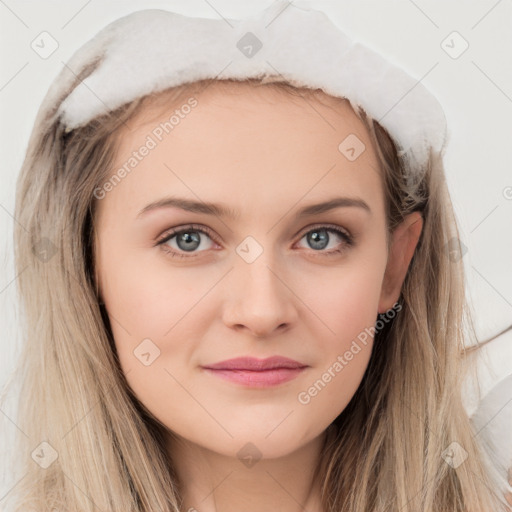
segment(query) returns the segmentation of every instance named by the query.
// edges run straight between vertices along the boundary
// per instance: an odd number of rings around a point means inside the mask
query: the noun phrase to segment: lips
[[[245,387],[254,388],[266,388],[276,386],[292,380],[305,370],[308,366],[294,360],[280,356],[275,356],[264,359],[259,359],[251,357],[240,357],[201,367],[207,372],[226,381]]]
[[[251,357],[242,357],[231,359],[208,365],[202,367],[206,369],[217,370],[234,370],[257,371],[267,371],[281,368],[288,369],[306,368],[308,366],[292,359],[280,356],[274,356],[264,359],[259,359]]]

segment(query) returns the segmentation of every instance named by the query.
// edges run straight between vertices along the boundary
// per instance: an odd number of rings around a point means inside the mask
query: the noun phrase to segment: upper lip
[[[252,357],[240,357],[223,361],[208,365],[204,365],[203,368],[218,370],[243,370],[260,371],[281,368],[294,369],[308,366],[292,359],[280,356],[274,356],[264,359],[259,359]]]

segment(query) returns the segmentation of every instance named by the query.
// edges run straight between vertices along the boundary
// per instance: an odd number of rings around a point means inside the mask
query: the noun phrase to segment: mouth
[[[211,365],[201,366],[205,371],[210,374],[228,381],[250,387],[257,387],[262,388],[274,386],[284,383],[293,379],[305,370],[309,366],[294,360],[280,356],[276,356],[264,359],[259,359],[251,357],[242,357],[219,362]]]

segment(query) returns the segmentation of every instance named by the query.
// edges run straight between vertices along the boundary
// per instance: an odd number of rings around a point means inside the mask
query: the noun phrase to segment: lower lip
[[[291,380],[298,376],[306,367],[301,368],[278,368],[270,370],[253,371],[247,370],[217,370],[205,368],[206,371],[223,379],[250,387],[271,387]]]

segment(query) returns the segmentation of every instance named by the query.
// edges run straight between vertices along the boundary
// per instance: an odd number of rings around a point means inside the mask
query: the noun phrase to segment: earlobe
[[[398,301],[404,280],[423,228],[423,219],[420,212],[413,212],[406,217],[398,227],[393,231],[388,260],[383,280],[378,310],[378,313],[384,313],[391,308]]]

